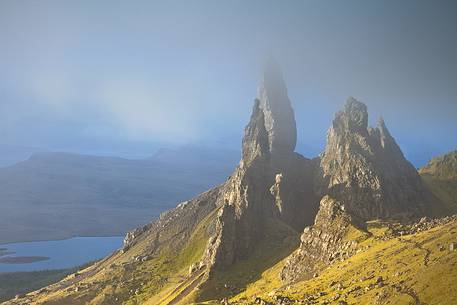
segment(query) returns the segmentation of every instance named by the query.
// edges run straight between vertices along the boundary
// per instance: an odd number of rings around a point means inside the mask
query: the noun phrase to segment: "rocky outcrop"
[[[313,191],[313,178],[316,162],[305,158],[294,152],[296,141],[296,131],[294,114],[289,100],[287,96],[287,91],[279,69],[275,63],[267,63],[259,89],[258,97],[255,101],[250,122],[246,127],[243,139],[242,158],[236,170],[224,186],[222,194],[223,206],[220,211],[217,220],[215,236],[209,241],[204,257],[207,265],[212,266],[212,270],[227,268],[236,261],[246,257],[263,237],[264,227],[268,218],[278,218],[288,225],[300,231],[307,225],[311,224],[317,209],[317,203]]]
[[[388,223],[387,225],[389,228],[385,235],[390,238],[407,235],[416,234],[425,231],[429,230],[438,226],[442,226],[446,224],[457,220],[457,215],[456,214],[440,218],[432,218],[424,217],[417,221],[410,223],[396,223],[392,224]]]
[[[265,116],[265,127],[268,133],[269,147],[270,151],[274,153],[289,152],[293,152],[295,148],[296,144],[297,135],[295,118],[293,110],[287,94],[287,89],[278,64],[271,58],[265,65],[258,92],[258,98],[260,102],[260,106]]]
[[[457,180],[457,149],[456,151],[450,152],[444,155],[431,159],[426,166],[422,167],[419,171],[421,175],[430,175],[436,179],[443,180]]]
[[[376,128],[369,128],[367,106],[353,98],[349,98],[343,110],[337,113],[328,132],[326,148],[320,159],[309,160],[293,152],[296,140],[295,124],[286,89],[275,65],[267,70],[259,90],[259,98],[255,101],[251,119],[245,130],[242,159],[236,170],[224,186],[222,192],[223,204],[216,222],[216,233],[209,241],[204,258],[205,265],[210,266],[210,271],[227,269],[235,262],[246,257],[263,237],[265,220],[272,217],[278,218],[288,225],[298,230],[315,223],[303,231],[301,247],[289,260],[281,275],[284,280],[288,281],[310,276],[336,259],[341,259],[352,255],[356,249],[356,242],[343,238],[351,228],[362,234],[365,221],[380,218],[402,217],[410,220],[425,214],[430,197],[414,167],[406,159],[381,118]]]
[[[287,262],[281,273],[281,278],[287,282],[308,278],[330,264],[336,259],[343,259],[353,255],[357,249],[357,241],[347,237],[349,230],[353,230],[359,236],[364,236],[365,221],[380,218],[391,218],[398,217],[409,220],[415,219],[425,214],[433,198],[424,186],[416,170],[406,159],[385,125],[384,121],[380,119],[376,128],[369,128],[367,106],[353,98],[349,98],[342,111],[336,114],[327,136],[327,144],[324,152],[321,156],[320,163],[316,178],[316,194],[323,197],[313,226],[305,228],[301,238],[301,244],[298,250],[288,258]]]
[[[350,230],[356,230],[363,235],[364,233],[360,227],[363,223],[360,219],[347,213],[344,204],[328,196],[324,196],[320,202],[320,207],[313,226],[306,227],[301,237],[301,243],[299,249],[290,256],[281,272],[281,280],[289,282],[310,278],[317,273],[324,267],[328,265],[335,260],[340,260],[352,256],[357,251],[357,241],[345,238]]]
[[[431,197],[424,186],[415,168],[406,159],[381,118],[376,128],[368,128],[368,121],[367,106],[353,98],[349,98],[343,110],[337,113],[328,132],[326,148],[321,158],[320,169],[321,188],[318,192],[322,195],[328,194],[344,204],[350,213],[364,219],[385,218],[399,216],[409,218],[424,215]]]

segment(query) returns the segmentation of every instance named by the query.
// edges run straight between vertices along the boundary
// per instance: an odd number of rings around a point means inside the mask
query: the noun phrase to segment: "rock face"
[[[398,217],[413,219],[425,214],[430,196],[415,169],[405,158],[381,118],[376,128],[368,128],[367,106],[353,98],[349,98],[342,111],[337,113],[328,132],[326,148],[320,159],[308,160],[294,152],[296,137],[295,121],[283,80],[277,66],[273,64],[267,68],[261,83],[258,97],[255,101],[251,118],[244,135],[242,159],[234,173],[222,189],[221,206],[216,223],[216,233],[209,241],[203,260],[205,265],[210,266],[210,271],[225,269],[248,255],[262,238],[267,218],[278,218],[288,225],[298,230],[312,224],[315,215],[314,225],[306,228],[301,238],[301,246],[288,261],[281,275],[284,280],[291,281],[311,275],[334,260],[351,256],[356,249],[356,242],[343,239],[348,230],[353,229],[362,235],[365,221],[372,219]]]
[[[268,131],[269,148],[271,152],[293,152],[295,148],[296,144],[297,135],[295,118],[293,110],[287,94],[287,89],[285,84],[279,67],[277,63],[271,59],[266,63],[264,73],[258,91],[258,98],[260,102],[260,107],[264,114],[264,122],[267,133]]]
[[[250,121],[245,130],[243,141],[242,158],[236,170],[224,186],[222,198],[223,205],[218,215],[216,227],[216,235],[209,240],[204,259],[206,265],[211,266],[213,270],[225,268],[249,254],[255,246],[256,242],[263,238],[264,227],[268,218],[278,218],[295,229],[301,231],[305,225],[311,224],[317,209],[317,203],[313,191],[313,178],[316,162],[305,158],[294,152],[296,141],[296,131],[294,114],[289,100],[287,96],[287,91],[279,69],[275,63],[269,62],[266,67],[259,90],[258,97],[255,101]]]
[[[313,226],[306,227],[301,237],[301,243],[299,249],[289,257],[280,275],[282,280],[287,282],[291,282],[303,279],[310,278],[324,266],[329,264],[336,259],[343,259],[353,255],[357,249],[357,242],[353,240],[344,239],[350,229],[361,230],[354,225],[363,223],[358,218],[347,213],[344,205],[328,196],[324,196],[320,202],[320,208]]]
[[[376,128],[367,128],[368,116],[366,106],[353,98],[349,98],[343,110],[337,113],[328,132],[326,149],[322,156],[320,166],[321,170],[320,177],[322,184],[319,192],[323,195],[328,194],[345,205],[350,213],[364,219],[385,218],[395,216],[416,217],[422,215],[426,212],[427,202],[430,198],[415,168],[406,159],[381,118]]]
[[[456,151],[450,152],[444,155],[431,159],[428,164],[420,169],[420,174],[430,175],[437,179],[442,180],[457,180],[457,149]]]
[[[410,220],[426,214],[433,197],[427,190],[414,167],[406,159],[381,118],[376,128],[368,128],[367,106],[353,98],[349,98],[342,111],[338,112],[328,132],[326,149],[321,157],[319,170],[317,170],[316,185],[317,195],[322,197],[314,225],[305,229],[301,237],[301,244],[298,250],[289,257],[281,273],[281,278],[287,282],[308,278],[331,263],[335,259],[346,258],[354,254],[357,249],[357,241],[344,239],[349,230],[354,230],[359,237],[365,235],[364,226],[365,221],[380,218],[402,217]]]

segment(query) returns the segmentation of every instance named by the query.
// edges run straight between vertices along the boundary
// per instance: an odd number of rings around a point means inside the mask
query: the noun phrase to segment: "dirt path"
[[[414,245],[414,247],[419,249],[425,252],[423,260],[423,264],[427,267],[429,262],[429,258],[431,254],[431,252],[429,249],[425,248],[423,248],[421,243],[416,242],[406,239],[400,238],[400,241],[403,242]]]
[[[419,298],[415,291],[412,288],[408,287],[404,287],[401,292],[410,296],[414,299],[414,305],[427,305],[426,303],[422,303]]]

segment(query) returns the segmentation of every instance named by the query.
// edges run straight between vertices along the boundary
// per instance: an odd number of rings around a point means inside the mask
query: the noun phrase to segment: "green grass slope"
[[[408,235],[398,236],[392,236],[390,227],[380,223],[370,224],[369,229],[371,236],[359,244],[359,253],[346,260],[334,263],[315,278],[291,284],[280,282],[278,275],[285,261],[279,262],[273,267],[263,273],[261,278],[249,285],[246,290],[230,300],[235,304],[252,304],[257,297],[278,305],[278,299],[285,298],[305,304],[372,304],[376,305],[387,304],[406,305],[411,304],[444,304],[448,305],[457,304],[457,250],[451,251],[450,244],[457,241],[457,223],[455,219],[431,229]]]

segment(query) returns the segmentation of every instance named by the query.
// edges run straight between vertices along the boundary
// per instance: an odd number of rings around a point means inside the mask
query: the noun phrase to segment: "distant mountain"
[[[158,216],[163,211],[168,209],[208,188],[221,183],[226,179],[239,156],[239,152],[218,150],[190,145],[176,150],[162,150],[153,157],[143,160],[133,160],[111,157],[102,157],[64,153],[36,153],[27,160],[5,168],[0,168],[0,243],[30,240],[55,239],[83,235],[119,235]]]
[[[32,155],[43,150],[39,148],[33,147],[29,147],[14,145],[0,144],[0,168],[13,165],[21,161],[27,160]]]

